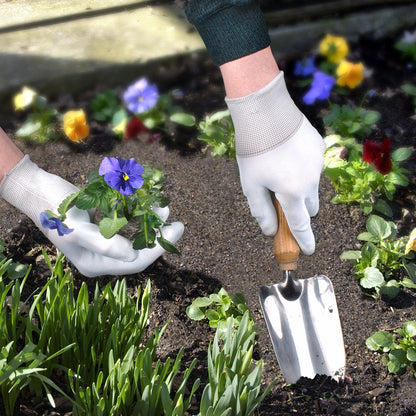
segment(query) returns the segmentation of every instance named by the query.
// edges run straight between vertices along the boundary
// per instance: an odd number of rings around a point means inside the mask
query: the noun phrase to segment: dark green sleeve
[[[270,40],[266,23],[258,1],[254,0],[189,0],[185,10],[188,21],[195,26],[204,42],[213,61],[217,65],[221,65],[225,63],[242,57],[258,51],[265,48],[270,45]]]

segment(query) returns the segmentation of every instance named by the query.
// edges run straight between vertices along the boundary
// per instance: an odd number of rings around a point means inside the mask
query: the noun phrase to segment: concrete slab
[[[91,80],[99,81],[110,77],[122,79],[138,76],[158,61],[204,48],[202,40],[177,7],[173,5],[152,5],[147,1],[139,2],[143,7],[115,12],[92,16],[87,15],[54,24],[50,21],[69,13],[76,15],[77,7],[71,8],[68,1],[61,0],[53,3],[47,0],[28,2],[21,0],[13,0],[7,8],[3,2],[0,12],[3,23],[9,15],[13,25],[3,26],[0,38],[0,99],[8,96],[25,85],[52,90],[57,93],[64,91],[81,90]],[[16,31],[6,29],[23,22],[29,14],[30,20],[26,23],[39,21],[39,25]],[[22,16],[16,16],[16,8],[22,6]],[[103,2],[88,0],[88,4],[98,4]],[[49,23],[43,26],[40,16]],[[37,13],[29,13],[33,6]],[[59,16],[56,9],[62,6]],[[29,7],[23,3],[31,3]]]
[[[110,13],[116,10],[125,10],[135,8],[139,8],[156,2],[155,1],[143,0],[85,0],[77,2],[69,0],[10,0],[0,0],[0,11],[2,18],[0,22],[0,29],[9,28],[19,25],[26,25],[37,22],[41,24],[46,21],[53,19],[57,20],[64,17],[76,16],[80,17],[82,15],[86,16],[99,13]]]
[[[206,53],[204,45],[197,32],[186,20],[182,12],[168,0],[85,0],[77,2],[70,0],[0,0],[0,108],[11,110],[11,96],[26,84],[50,96],[67,92],[78,92],[102,82],[111,85],[124,85],[141,76],[149,74],[156,66],[182,55],[194,52]],[[273,47],[279,59],[302,54],[315,46],[319,38],[327,32],[342,34],[351,38],[364,34],[378,37],[416,26],[416,4],[410,4],[348,14],[342,17],[301,22],[269,29]]]

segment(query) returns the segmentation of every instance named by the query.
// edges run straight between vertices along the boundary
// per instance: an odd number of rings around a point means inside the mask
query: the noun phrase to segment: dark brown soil
[[[236,161],[224,158],[215,158],[196,140],[195,130],[179,131],[157,143],[145,144],[134,141],[121,143],[97,124],[89,141],[78,149],[64,141],[35,146],[16,140],[18,146],[43,168],[81,186],[85,184],[86,172],[98,165],[104,156],[134,157],[141,163],[162,168],[168,180],[164,191],[171,199],[171,220],[180,220],[186,225],[185,233],[178,245],[182,256],[165,255],[142,273],[125,277],[131,290],[150,279],[152,283],[151,325],[161,325],[171,320],[158,350],[161,358],[176,354],[180,346],[185,346],[185,363],[196,357],[199,363],[194,375],[206,379],[206,349],[213,335],[206,322],[193,322],[186,317],[185,309],[196,297],[210,294],[224,287],[231,295],[242,290],[254,315],[258,328],[255,358],[264,360],[264,384],[277,377],[280,381],[258,409],[258,415],[377,415],[404,416],[416,414],[415,379],[410,372],[401,377],[390,375],[379,357],[366,348],[365,339],[378,330],[393,330],[416,316],[416,292],[406,289],[394,300],[381,299],[376,301],[365,295],[352,275],[351,265],[339,259],[344,250],[357,248],[357,235],[364,230],[365,218],[357,206],[334,205],[330,201],[334,193],[329,181],[323,175],[320,190],[321,209],[312,222],[317,242],[315,255],[301,257],[297,276],[308,277],[317,274],[327,275],[333,282],[343,329],[347,357],[346,380],[339,384],[322,377],[311,380],[302,380],[293,386],[287,386],[281,376],[260,310],[257,295],[260,285],[281,281],[281,274],[272,253],[272,240],[263,236],[250,214],[240,187]],[[394,148],[405,145],[416,147],[416,122],[410,98],[402,94],[399,89],[403,82],[416,83],[416,69],[392,48],[392,39],[379,42],[364,39],[350,48],[374,72],[352,98],[357,104],[367,89],[377,92],[367,100],[365,107],[381,111],[382,117],[372,137],[378,139],[390,136]],[[182,106],[198,117],[224,108],[224,94],[219,71],[209,62],[195,56],[164,69],[150,77],[164,89],[181,88],[186,94]],[[0,239],[9,243],[8,252],[15,260],[32,264],[31,289],[43,285],[48,277],[48,269],[39,255],[43,246],[53,253],[54,249],[28,219],[0,199]],[[416,226],[415,209],[416,151],[406,165],[411,171],[411,186],[398,192],[393,205],[395,221],[401,235],[406,235]],[[292,62],[280,62],[295,100],[316,126],[323,132],[319,112],[327,103],[305,108],[301,101],[303,91],[291,74]],[[63,415],[67,409],[48,410],[47,406],[27,399],[20,414],[47,415]],[[64,108],[72,100],[79,107],[87,108],[91,97],[106,86],[92,86],[92,90],[80,97],[63,97],[55,104]],[[82,276],[74,269],[74,278],[77,283],[87,281],[92,290],[97,282],[103,284],[118,279],[109,275],[90,280]],[[3,114],[0,124],[12,135],[21,120]]]

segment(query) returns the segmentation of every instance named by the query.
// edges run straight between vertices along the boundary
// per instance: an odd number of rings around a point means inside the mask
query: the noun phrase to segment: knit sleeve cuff
[[[270,40],[266,23],[258,2],[245,1],[238,5],[231,5],[226,1],[219,2],[211,0],[210,6],[201,6],[202,1],[189,1],[185,12],[190,23],[194,25],[198,31],[213,61],[216,65],[220,65],[253,53],[270,46]],[[213,6],[216,3],[222,3],[221,5]]]

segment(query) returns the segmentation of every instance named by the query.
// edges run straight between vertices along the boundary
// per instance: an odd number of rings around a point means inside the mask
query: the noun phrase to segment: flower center
[[[129,180],[129,176],[125,173],[123,174],[123,178],[125,181]]]

